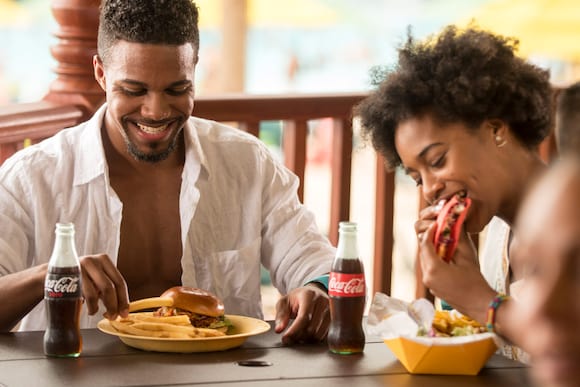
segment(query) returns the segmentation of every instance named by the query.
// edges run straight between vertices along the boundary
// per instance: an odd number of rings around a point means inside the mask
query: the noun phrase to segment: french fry
[[[168,332],[158,331],[149,331],[134,327],[131,323],[115,320],[110,322],[111,324],[118,332],[136,336],[154,337],[165,338],[169,338]]]
[[[175,316],[159,317],[148,314],[131,314],[126,318],[120,318],[110,322],[112,327],[119,332],[131,335],[148,337],[167,338],[181,338],[186,339],[193,338],[214,337],[225,336],[225,333],[219,331],[214,329],[200,328],[193,327],[190,323],[188,317],[184,315]]]
[[[219,331],[215,329],[203,328],[194,328],[194,330],[196,330],[197,337],[217,337],[224,336],[227,335],[223,332]]]
[[[145,309],[152,309],[162,307],[169,307],[173,306],[174,302],[173,298],[167,297],[150,297],[152,298],[147,298],[135,301],[130,302],[129,307],[129,311],[132,312]]]
[[[464,315],[457,313],[447,311],[437,310],[432,322],[432,327],[434,328],[436,336],[450,336],[480,333],[485,331],[484,327],[476,321]]]
[[[135,321],[163,323],[186,326],[191,326],[190,320],[187,315],[163,316],[153,316],[152,314],[140,313],[138,314],[134,314],[130,315],[130,318]]]
[[[141,329],[145,331],[160,332],[168,332],[181,333],[185,335],[195,335],[194,327],[190,325],[190,327],[160,322],[161,323],[149,322],[135,322],[132,326],[138,329]]]

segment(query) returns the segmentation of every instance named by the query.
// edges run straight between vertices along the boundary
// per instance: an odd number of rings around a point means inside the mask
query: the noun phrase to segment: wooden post
[[[374,244],[375,248],[373,266],[373,294],[376,292],[382,292],[391,295],[392,285],[393,252],[394,240],[393,230],[395,177],[395,173],[387,171],[383,157],[377,154],[376,171],[376,198],[375,221],[375,239]]]
[[[222,28],[223,34],[221,69],[219,77],[220,81],[220,92],[244,92],[246,48],[247,20],[247,0],[223,0],[223,24]]]
[[[304,187],[306,164],[307,133],[308,129],[307,120],[285,120],[283,128],[283,136],[282,145],[284,157],[284,164],[297,175],[300,180],[300,185],[298,188],[298,195],[301,202],[304,203]]]
[[[105,94],[94,78],[92,60],[97,51],[97,38],[100,0],[51,0],[51,8],[53,15],[58,23],[59,27],[55,34],[59,42],[51,48],[51,52],[57,63],[55,70],[57,77],[50,85],[48,94],[43,99],[65,105],[76,105],[82,107],[86,113],[84,118],[88,118],[105,101]]]
[[[332,244],[336,246],[338,242],[338,230],[340,221],[348,221],[350,218],[350,192],[352,161],[352,139],[353,135],[352,124],[352,120],[344,118],[333,118],[333,128],[331,169],[332,173],[331,182],[331,191],[329,239]]]

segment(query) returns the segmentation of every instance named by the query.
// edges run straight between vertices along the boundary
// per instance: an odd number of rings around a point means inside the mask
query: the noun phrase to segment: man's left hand
[[[286,295],[280,298],[276,305],[276,318],[275,329],[276,333],[280,333],[287,329],[282,336],[282,344],[290,344],[300,342],[319,342],[325,339],[327,335],[330,323],[329,298],[325,290],[313,283],[293,290]],[[291,319],[295,320],[289,325]]]

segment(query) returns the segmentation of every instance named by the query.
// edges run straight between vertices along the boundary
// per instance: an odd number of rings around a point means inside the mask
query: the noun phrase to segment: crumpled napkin
[[[423,298],[415,300],[410,303],[391,297],[383,293],[377,292],[374,297],[369,312],[367,322],[367,327],[369,334],[381,337],[385,339],[396,337],[405,336],[415,337],[420,332],[427,332],[431,329],[431,324],[435,315],[435,308],[431,302]]]
[[[489,332],[472,335],[448,337],[431,337],[425,334],[431,330],[432,321],[435,315],[435,308],[433,304],[426,299],[418,299],[409,303],[389,296],[383,293],[377,292],[374,297],[369,312],[367,320],[367,332],[373,336],[380,337],[385,340],[404,337],[413,341],[427,345],[454,345],[483,340],[492,337],[498,346],[503,345],[502,339],[493,333]],[[423,336],[418,336],[420,332]]]

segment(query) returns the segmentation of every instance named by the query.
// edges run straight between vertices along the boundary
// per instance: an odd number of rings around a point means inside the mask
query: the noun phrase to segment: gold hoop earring
[[[496,135],[494,139],[496,143],[497,147],[501,148],[507,144],[507,140],[503,139],[501,136],[497,135]]]

